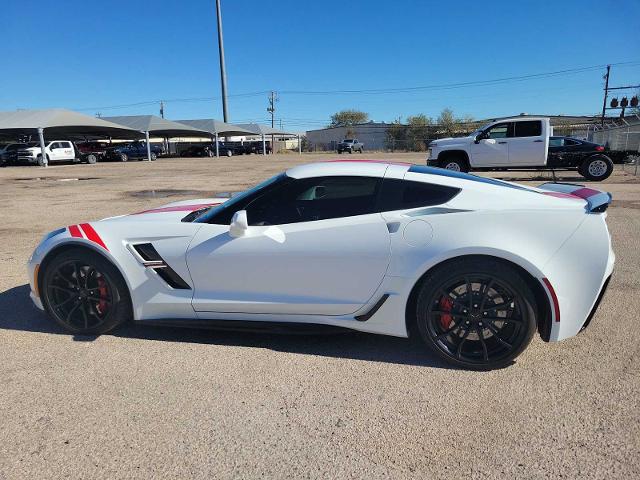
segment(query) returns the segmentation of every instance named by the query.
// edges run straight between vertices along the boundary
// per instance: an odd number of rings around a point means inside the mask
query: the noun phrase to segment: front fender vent
[[[142,265],[155,271],[162,280],[172,288],[177,289],[192,289],[163,259],[151,243],[140,244],[132,245],[133,248],[142,260]]]

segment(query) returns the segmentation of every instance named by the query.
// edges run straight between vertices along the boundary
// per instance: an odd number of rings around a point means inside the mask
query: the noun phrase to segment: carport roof
[[[266,125],[259,124],[255,123],[249,124],[237,124],[241,127],[252,132],[256,135],[297,135],[294,133],[281,131]]]
[[[43,129],[46,136],[102,136],[116,138],[132,139],[141,137],[141,133],[125,126],[65,109],[47,109],[45,110],[24,110],[0,112],[0,135],[11,136],[37,132],[39,128]]]
[[[176,122],[152,115],[137,115],[133,116],[125,116],[103,117],[105,120],[139,131],[165,137],[193,137],[210,136],[209,132],[205,130],[195,128],[191,126]]]
[[[223,134],[232,136],[249,135],[254,135],[255,133],[239,126],[212,119],[194,119],[192,120],[177,120],[178,123],[181,123],[197,129],[206,131],[213,135],[218,134]]]

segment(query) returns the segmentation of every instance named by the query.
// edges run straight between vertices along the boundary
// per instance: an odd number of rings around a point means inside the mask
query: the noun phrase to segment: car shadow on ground
[[[127,324],[108,334],[116,337],[131,338],[154,341],[191,343],[217,345],[262,348],[282,352],[369,361],[437,368],[456,369],[438,358],[417,342],[401,338],[355,332],[347,330],[330,333],[312,333],[291,335],[280,333],[262,332],[258,333],[238,331],[151,326],[136,324]],[[65,335],[76,341],[90,342],[96,340],[96,336],[81,336],[68,334],[52,320],[34,306],[29,297],[29,286],[25,284],[0,293],[0,330],[14,330],[28,332]]]

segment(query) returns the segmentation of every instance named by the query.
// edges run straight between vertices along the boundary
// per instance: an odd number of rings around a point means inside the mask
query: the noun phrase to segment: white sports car
[[[478,370],[504,367],[525,349],[537,330],[544,341],[558,341],[575,335],[591,321],[612,273],[615,259],[605,219],[611,195],[577,185],[552,183],[536,188],[425,166],[372,161],[338,161],[297,166],[229,199],[207,199],[174,203],[144,212],[61,228],[46,235],[28,262],[32,301],[72,333],[102,334],[129,320],[157,324],[223,327],[321,325],[403,337],[414,334],[437,354],[455,365]]]

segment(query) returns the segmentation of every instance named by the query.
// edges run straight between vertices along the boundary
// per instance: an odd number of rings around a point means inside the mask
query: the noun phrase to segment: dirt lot
[[[29,303],[24,263],[43,234],[57,227],[148,208],[171,201],[242,189],[290,165],[323,159],[320,155],[281,155],[272,157],[250,156],[219,159],[178,159],[88,166],[13,167],[0,170],[0,199],[3,207],[0,231],[0,478],[215,478],[234,477],[293,478],[408,477],[431,478],[640,478],[640,274],[640,180],[619,170],[604,185],[615,197],[608,220],[617,256],[616,270],[608,293],[589,329],[574,339],[547,345],[537,338],[513,366],[500,371],[477,373],[451,369],[406,340],[355,333],[333,336],[278,336],[129,326],[98,338],[74,337],[63,333]],[[505,173],[501,177],[540,184],[549,175]],[[421,161],[421,155],[386,155],[397,159]],[[170,190],[171,198],[160,198],[161,190]],[[562,179],[579,180],[573,173]]]

